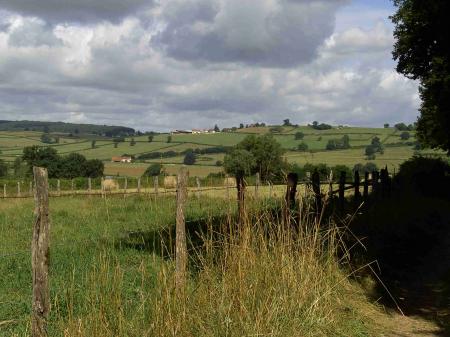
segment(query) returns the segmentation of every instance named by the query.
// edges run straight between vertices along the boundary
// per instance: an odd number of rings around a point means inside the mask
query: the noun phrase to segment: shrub
[[[183,162],[186,165],[194,165],[196,161],[196,157],[194,153],[191,151],[190,151],[185,154],[185,156]]]
[[[304,152],[308,150],[308,145],[304,142],[300,142],[302,143],[298,144],[297,149],[299,151]]]
[[[300,132],[296,132],[294,137],[296,141],[297,140],[301,140],[303,139],[305,135],[304,133],[299,131]]]
[[[155,164],[150,165],[146,170],[143,175],[144,176],[159,176],[161,173],[161,168],[162,170],[161,164],[157,163],[153,163]]]

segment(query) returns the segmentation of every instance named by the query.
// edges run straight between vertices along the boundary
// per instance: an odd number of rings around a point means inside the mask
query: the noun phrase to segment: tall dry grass
[[[100,257],[86,277],[88,288],[83,297],[84,314],[74,314],[71,307],[75,285],[68,286],[64,312],[54,327],[68,337],[151,336],[366,336],[371,325],[355,303],[363,300],[359,289],[350,283],[338,264],[337,251],[342,250],[341,229],[332,223],[320,223],[303,208],[300,230],[295,230],[293,226],[282,223],[268,212],[249,214],[247,222],[239,227],[229,223],[221,228],[234,229],[217,233],[211,228],[204,236],[204,244],[190,251],[190,273],[185,291],[181,294],[175,290],[174,263],[170,258],[162,263],[155,280],[149,282],[149,263],[141,261],[141,285],[130,294],[130,290],[124,290],[123,281],[127,266],[121,265],[106,253]]]

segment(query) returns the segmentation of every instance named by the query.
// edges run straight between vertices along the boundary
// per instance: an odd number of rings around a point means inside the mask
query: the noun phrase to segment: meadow
[[[150,163],[162,163],[167,174],[176,174],[183,162],[184,155],[133,162],[129,164],[121,163],[111,163],[111,157],[126,154],[136,156],[157,152],[175,151],[180,153],[188,149],[203,149],[218,146],[230,147],[235,145],[249,135],[254,134],[260,135],[270,133],[270,127],[238,129],[234,132],[224,132],[212,134],[173,134],[170,142],[168,142],[168,134],[157,134],[150,143],[146,135],[133,137],[135,144],[131,145],[131,137],[126,138],[124,142],[120,143],[115,147],[112,139],[90,135],[75,137],[63,134],[58,134],[59,144],[43,144],[40,140],[41,133],[32,131],[0,132],[0,159],[10,162],[21,155],[24,147],[34,145],[54,147],[60,154],[79,153],[84,155],[88,159],[99,159],[105,162],[105,174],[135,177],[141,176]],[[376,154],[376,158],[372,161],[379,167],[387,166],[392,171],[398,168],[400,163],[416,154],[436,156],[442,156],[443,152],[428,150],[414,150],[414,131],[410,132],[411,138],[403,141],[400,137],[401,132],[392,128],[335,127],[332,129],[319,131],[307,126],[298,127],[281,127],[279,132],[272,134],[286,152],[284,156],[287,161],[301,165],[323,163],[329,166],[344,165],[351,167],[359,163],[364,164],[368,162],[364,152],[365,146],[369,145],[374,137],[378,137],[385,148],[384,154]],[[199,155],[195,164],[190,167],[191,176],[204,177],[211,173],[217,173],[223,170],[221,166],[217,166],[217,162],[223,161],[225,154],[206,154]],[[332,139],[339,139],[348,134],[350,141],[351,149],[329,151],[325,149],[327,142]],[[302,142],[308,144],[308,151],[304,152],[296,151],[297,146]],[[305,137],[301,140],[295,140],[295,132],[303,132]],[[91,145],[92,139],[96,139],[95,148]]]
[[[338,261],[336,253],[340,246],[338,228],[331,224],[321,225],[304,216],[305,230],[295,241],[290,231],[281,226],[271,210],[278,207],[280,201],[265,198],[256,203],[249,202],[245,226],[236,228],[233,221],[235,203],[226,203],[223,198],[190,198],[186,207],[187,224],[192,223],[196,232],[200,230],[202,220],[205,230],[202,245],[190,248],[189,276],[186,299],[182,301],[176,295],[173,281],[174,259],[165,253],[173,237],[166,235],[165,245],[159,235],[175,223],[175,201],[173,196],[155,198],[147,196],[111,197],[104,198],[67,197],[51,199],[51,264],[50,268],[51,310],[49,321],[49,336],[105,337],[110,336],[230,336],[257,335],[286,336],[368,336],[381,331],[374,318],[382,313],[377,307],[367,302],[359,285],[349,281],[345,264]],[[0,276],[0,336],[28,336],[30,329],[31,292],[30,245],[33,217],[33,200],[8,200],[0,204]],[[218,236],[218,228],[229,228],[224,232]]]

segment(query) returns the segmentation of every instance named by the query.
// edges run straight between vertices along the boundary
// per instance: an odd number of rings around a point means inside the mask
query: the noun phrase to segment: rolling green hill
[[[97,138],[94,149],[91,143],[92,137],[85,135],[64,135],[60,131],[50,132],[50,136],[59,135],[59,144],[44,144],[39,140],[43,132],[33,131],[0,131],[0,158],[8,162],[12,162],[21,155],[24,147],[32,145],[47,146],[52,146],[61,154],[76,152],[84,155],[89,159],[99,159],[104,160],[107,174],[115,174],[135,176],[142,174],[146,167],[153,162],[163,162],[168,173],[176,173],[183,160],[182,152],[188,149],[206,149],[220,146],[227,147],[235,145],[250,134],[264,134],[271,133],[270,127],[260,127],[239,129],[234,132],[224,132],[212,134],[171,134],[172,142],[168,143],[168,134],[155,134],[153,141],[149,143],[147,135],[128,137],[115,148],[113,138],[101,137]],[[364,151],[366,146],[370,144],[374,137],[378,137],[384,147],[384,154],[377,154],[373,161],[380,167],[387,165],[392,170],[397,168],[400,163],[417,153],[431,155],[444,155],[440,152],[428,150],[416,151],[415,146],[414,130],[410,132],[411,137],[407,140],[402,140],[400,136],[402,132],[391,128],[335,127],[329,130],[319,131],[307,126],[282,127],[278,133],[272,133],[274,137],[282,146],[286,150],[285,157],[288,161],[302,165],[306,163],[325,163],[330,166],[339,165],[345,165],[353,167],[356,163],[367,163]],[[223,160],[224,153],[198,155],[196,164],[190,167],[191,175],[206,175],[212,172],[218,172],[223,169],[215,163]],[[111,157],[126,154],[137,156],[154,153],[153,159],[144,160],[130,164],[119,164],[111,163]],[[345,134],[349,137],[350,148],[343,150],[325,150],[328,140],[341,139]],[[307,143],[308,151],[303,152],[297,151],[297,145],[302,142]],[[295,133],[300,131],[305,134],[303,140],[295,140]],[[162,155],[169,151],[174,151],[170,157]],[[130,145],[133,137],[135,145]]]

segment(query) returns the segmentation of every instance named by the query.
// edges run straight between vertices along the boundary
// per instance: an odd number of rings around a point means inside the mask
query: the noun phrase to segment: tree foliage
[[[146,170],[143,175],[144,176],[159,176],[161,173],[162,168],[161,164],[157,163],[153,163],[155,164],[150,165]]]
[[[60,156],[54,148],[48,147],[31,146],[23,149],[22,159],[26,162],[28,169],[28,174],[31,174],[33,166],[38,166],[47,168],[49,178],[66,178],[87,177],[91,177],[93,178],[103,176],[104,164],[99,159],[87,160],[83,155],[76,153],[72,153],[65,156]]]
[[[450,11],[450,2],[446,0],[425,1],[421,0],[393,0],[398,10],[391,18],[395,26],[394,35],[396,39],[393,54],[394,59],[398,61],[397,66],[397,71],[409,78],[421,81],[419,90],[422,103],[420,109],[420,116],[417,123],[417,138],[425,145],[434,148],[440,148],[450,153],[450,45],[448,41],[448,32],[450,28],[450,21],[447,16]]]
[[[241,174],[245,175],[259,173],[262,180],[268,180],[280,174],[285,164],[282,159],[282,156],[284,152],[280,144],[269,134],[258,137],[254,135],[248,136],[238,144],[235,149],[225,157],[224,165],[226,172],[233,174]],[[250,156],[249,158],[244,158],[245,155]],[[239,163],[239,159],[242,160],[242,164]]]
[[[196,156],[194,152],[192,151],[188,151],[185,155],[184,160],[183,158],[183,163],[186,165],[194,165],[196,161]]]

